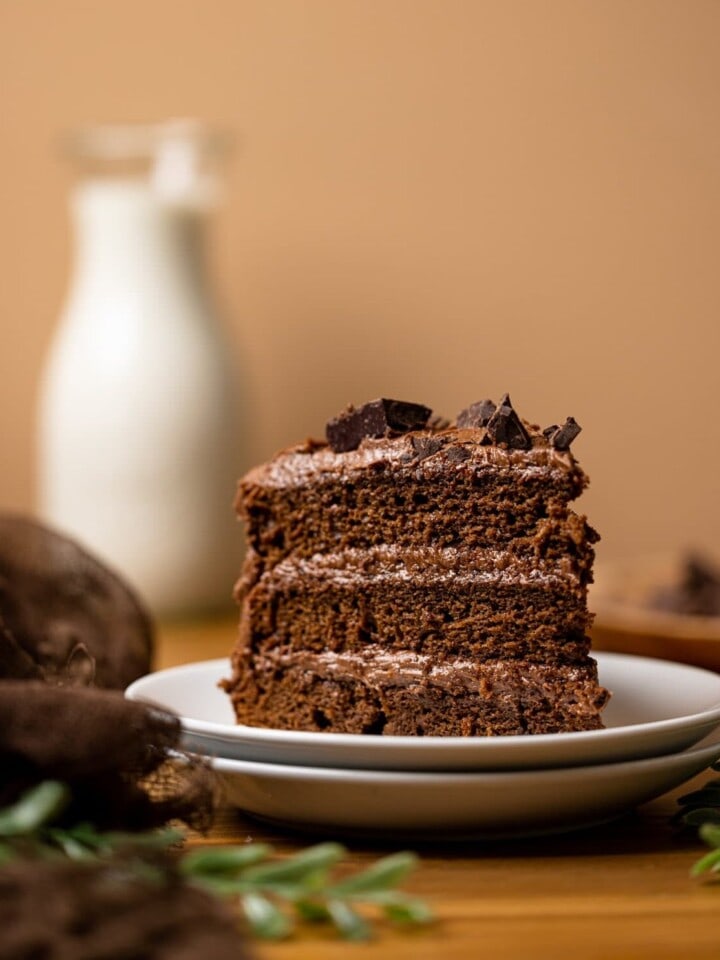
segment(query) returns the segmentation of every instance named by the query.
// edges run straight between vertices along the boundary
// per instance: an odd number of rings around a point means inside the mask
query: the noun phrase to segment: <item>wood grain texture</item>
[[[552,960],[570,956],[587,960],[632,960],[636,958],[716,960],[720,955],[720,888],[690,880],[688,870],[703,848],[693,833],[680,833],[669,824],[677,796],[689,789],[686,785],[616,822],[593,830],[556,837],[510,842],[415,846],[422,861],[404,888],[428,901],[437,915],[437,922],[428,928],[404,932],[380,923],[376,940],[366,945],[345,944],[326,931],[304,928],[294,939],[279,944],[258,944],[255,953],[260,960],[332,960],[340,956],[401,960],[498,958],[510,960]],[[236,624],[228,619],[195,624],[164,625],[159,629],[157,667],[224,656],[233,644]],[[273,844],[279,854],[289,854],[312,842],[313,838],[281,832],[230,809],[222,809],[209,837],[191,840],[193,844],[220,844],[262,840]],[[361,843],[354,839],[348,842],[348,868],[356,868],[398,848],[396,844]]]

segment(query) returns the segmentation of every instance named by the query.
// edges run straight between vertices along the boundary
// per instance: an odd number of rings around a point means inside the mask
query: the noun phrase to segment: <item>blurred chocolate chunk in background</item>
[[[710,617],[720,616],[720,570],[707,557],[691,552],[683,560],[680,577],[677,582],[657,589],[651,597],[651,606],[662,611],[687,615]]]

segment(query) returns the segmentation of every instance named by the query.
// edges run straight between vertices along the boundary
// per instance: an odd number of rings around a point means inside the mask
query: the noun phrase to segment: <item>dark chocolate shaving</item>
[[[148,861],[144,876],[132,862],[125,864],[118,854],[109,862],[77,863],[59,860],[25,860],[4,865],[0,873],[0,935],[3,960],[28,960],[33,957],[54,960],[192,960],[243,960],[247,955],[233,915],[221,900],[182,882],[169,856]]]
[[[214,803],[214,777],[204,764],[190,759],[165,767],[172,751],[177,750],[181,733],[179,721],[173,716],[123,698],[119,693],[94,689],[64,688],[31,681],[5,681],[0,682],[0,806],[14,802],[21,793],[48,778],[63,781],[72,787],[72,803],[66,814],[69,823],[87,820],[104,829],[143,829],[159,825],[177,816],[198,827],[207,826]]]
[[[463,462],[470,458],[471,454],[466,448],[459,446],[450,446],[445,449],[445,456],[448,461],[458,463]]]
[[[486,426],[496,410],[496,406],[492,400],[486,399],[470,405],[458,414],[456,422],[459,428],[477,428]]]
[[[431,456],[438,452],[443,446],[443,440],[432,436],[415,436],[411,438],[412,447],[416,455],[414,459],[418,460],[422,460]]]
[[[339,416],[329,421],[326,427],[327,441],[335,452],[345,452],[356,449],[364,438],[378,438],[400,434],[424,428],[432,413],[431,409],[422,405],[386,399],[376,399],[356,409],[351,407]]]
[[[581,427],[572,417],[568,417],[562,426],[554,425],[548,427],[543,430],[543,434],[554,448],[563,451],[569,450],[571,444],[581,431]]]
[[[54,683],[94,683],[100,687],[121,688],[150,670],[153,641],[153,628],[148,614],[135,594],[120,578],[74,541],[28,518],[0,513],[0,619],[4,626],[4,635],[0,635],[0,677],[23,679],[32,676]]]
[[[513,408],[508,394],[505,394],[497,408],[490,418],[486,426],[487,433],[486,442],[493,442],[497,444],[504,444],[511,449],[528,450],[531,446],[530,437],[516,412]]]

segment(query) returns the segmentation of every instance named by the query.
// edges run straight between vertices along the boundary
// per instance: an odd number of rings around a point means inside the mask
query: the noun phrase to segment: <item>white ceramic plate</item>
[[[295,829],[339,835],[358,834],[429,839],[518,836],[571,830],[610,820],[686,781],[720,757],[720,743],[714,734],[714,742],[673,755],[622,763],[531,771],[467,773],[428,773],[327,769],[216,758],[212,763],[225,779],[228,801],[251,814]]]
[[[182,718],[185,748],[210,755],[250,761],[375,770],[490,770],[533,769],[607,763],[673,753],[695,744],[720,725],[720,675],[682,664],[620,654],[596,653],[601,680],[614,694],[604,714],[607,729],[577,733],[481,738],[372,736],[275,730],[235,725],[229,699],[217,686],[218,679],[229,675],[228,662],[222,659],[196,663],[153,673],[133,683],[126,692],[126,696],[175,712]]]

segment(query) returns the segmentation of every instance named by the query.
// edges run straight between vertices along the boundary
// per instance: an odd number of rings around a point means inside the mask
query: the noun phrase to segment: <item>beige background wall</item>
[[[712,0],[475,0],[0,0],[0,265],[0,439],[0,506],[28,509],[33,505],[33,420],[37,380],[70,270],[70,239],[64,206],[70,177],[54,152],[58,132],[79,123],[196,116],[227,125],[243,143],[230,167],[227,200],[213,231],[212,267],[244,381],[253,433],[238,440],[252,461],[287,442],[322,430],[327,414],[380,394],[422,401],[451,416],[468,402],[508,390],[521,414],[545,423],[573,413],[585,428],[574,449],[593,478],[584,506],[604,536],[604,555],[613,556],[690,543],[710,547],[720,542],[720,444],[718,366],[720,299],[720,4]]]

